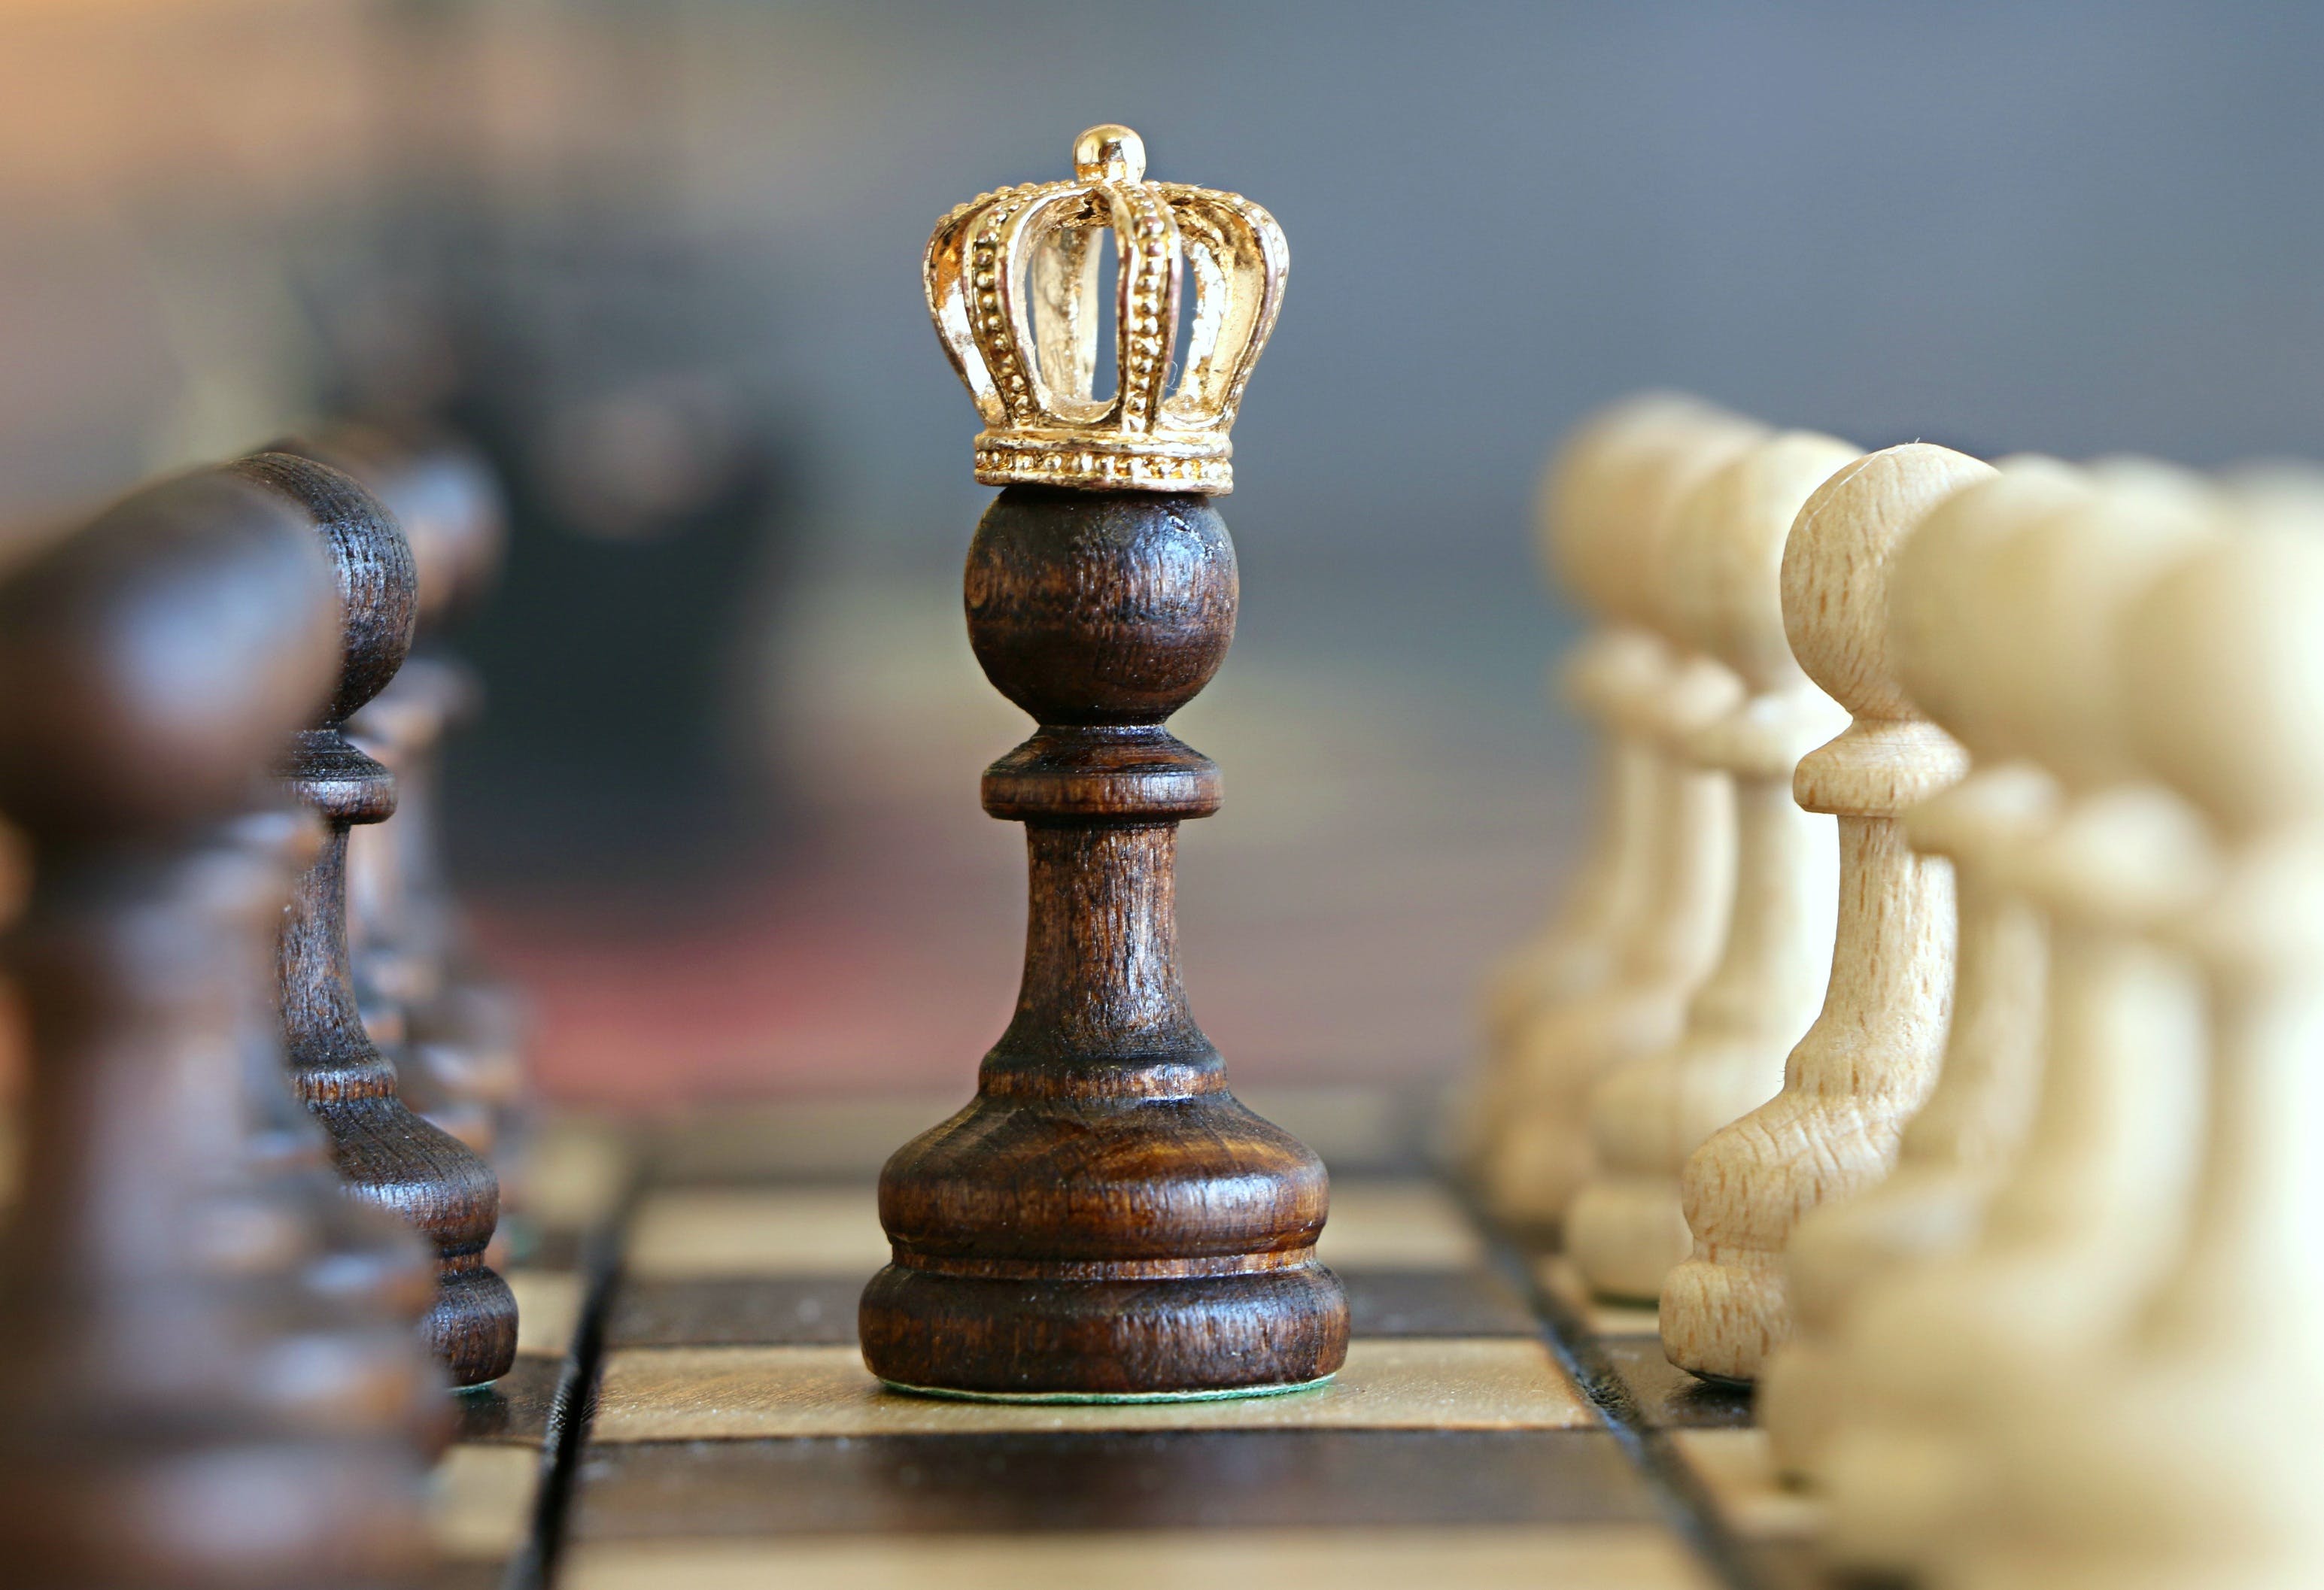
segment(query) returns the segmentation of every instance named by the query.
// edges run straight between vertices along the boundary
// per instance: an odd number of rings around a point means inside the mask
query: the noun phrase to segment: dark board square
[[[1599,1431],[1301,1430],[1033,1434],[652,1443],[593,1447],[585,1454],[571,1529],[579,1539],[877,1531],[964,1531],[1630,1522],[1654,1516],[1649,1493],[1610,1436]]]
[[[856,1310],[867,1275],[853,1273],[842,1275],[628,1281],[619,1288],[608,1319],[606,1341],[609,1347],[740,1345],[789,1346],[845,1345],[856,1341]]]
[[[507,1375],[486,1386],[455,1394],[456,1442],[539,1446],[545,1439],[563,1365],[555,1359],[520,1356]]]
[[[1701,1380],[1668,1363],[1657,1337],[1621,1336],[1598,1338],[1596,1346],[1621,1382],[1646,1425],[1655,1428],[1739,1428],[1752,1424],[1752,1393],[1748,1388],[1720,1386]]]
[[[1493,1272],[1480,1268],[1458,1272],[1371,1269],[1337,1269],[1350,1300],[1353,1335],[1359,1337],[1534,1336],[1540,1327],[1523,1297]]]

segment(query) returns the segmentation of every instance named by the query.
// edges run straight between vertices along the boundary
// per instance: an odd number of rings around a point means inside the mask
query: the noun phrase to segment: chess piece
[[[2006,745],[2036,752],[2066,800],[2050,826],[1997,858],[1995,878],[2043,913],[2048,943],[2044,1032],[2034,1112],[2024,1144],[1987,1202],[1973,1241],[1866,1283],[1850,1304],[1839,1343],[1842,1403],[1820,1472],[1829,1494],[1832,1553],[1868,1568],[1907,1569],[1976,1509],[1963,1499],[1992,1457],[1987,1434],[2049,1375],[2091,1362],[2158,1273],[2182,1223],[2198,1105],[2200,1010],[2185,966],[2152,942],[2153,930],[2199,896],[2209,876],[2204,843],[2183,804],[2144,780],[2131,758],[2112,637],[2129,604],[2211,532],[2201,504],[2177,484],[2136,486],[2115,473],[2096,496],[2024,528],[1988,548],[1966,601],[1978,612],[1977,707]]]
[[[13,1584],[136,1590],[401,1584],[425,1566],[421,1455],[410,1438],[410,1407],[432,1376],[411,1337],[391,1320],[365,1323],[329,1306],[296,1275],[302,1231],[247,1178],[235,1090],[237,1026],[286,883],[217,835],[258,786],[266,758],[329,687],[338,604],[309,528],[287,502],[214,470],[142,491],[14,573],[0,589],[0,806],[32,840],[34,893],[11,949],[32,1036],[23,1190],[0,1245],[0,1554]]]
[[[1649,427],[1615,463],[1597,507],[1554,522],[1553,551],[1568,583],[1609,618],[1626,651],[1624,670],[1597,676],[1597,707],[1626,751],[1645,763],[1648,857],[1640,904],[1618,942],[1611,976],[1577,998],[1537,1009],[1515,1035],[1482,1171],[1487,1202],[1506,1223],[1544,1236],[1554,1234],[1590,1167],[1586,1102],[1600,1079],[1615,1064],[1668,1047],[1681,1029],[1686,1001],[1718,956],[1733,891],[1735,800],[1726,774],[1700,767],[1683,753],[1686,739],[1730,712],[1742,690],[1731,671],[1678,638],[1668,599],[1662,547],[1677,502],[1691,485],[1764,437],[1764,428],[1711,409]]]
[[[866,1364],[890,1384],[945,1394],[1042,1398],[1188,1397],[1294,1389],[1334,1373],[1347,1349],[1347,1300],[1313,1251],[1326,1214],[1327,1180],[1317,1156],[1234,1100],[1220,1057],[1188,1012],[1176,963],[1173,875],[1178,823],[1218,808],[1218,769],[1163,727],[1220,666],[1231,637],[1239,587],[1231,542],[1209,498],[1230,488],[1227,428],[1278,306],[1288,253],[1271,216],[1240,197],[1143,180],[1144,148],[1128,129],[1102,125],[1076,141],[1074,181],[1007,189],[953,212],[931,239],[927,281],[932,316],[988,427],[977,440],[978,480],[1005,487],[979,523],[964,582],[971,643],[990,680],[1039,724],[1035,735],[985,772],[984,810],[1026,824],[1031,892],[1024,977],[1013,1022],[982,1062],[974,1101],[891,1156],[881,1177],[880,1209],[893,1256],[863,1293],[859,1325]],[[1096,350],[1095,246],[1111,234],[1120,258],[1117,396],[1090,397]],[[1185,370],[1173,388],[1170,358],[1188,268],[1198,297]]]
[[[1951,740],[1919,715],[1895,680],[1887,648],[1886,586],[1895,548],[1936,503],[1991,471],[1988,464],[1917,442],[1874,453],[1826,483],[1804,504],[1786,540],[1782,568],[1784,629],[1803,669],[1851,714],[1848,729],[1798,763],[1794,787],[1800,806],[1838,817],[1840,867],[1833,959],[1823,1008],[1785,1062],[1783,1088],[1773,1100],[1716,1133],[1687,1160],[1682,1192],[1694,1246],[1665,1280],[1659,1311],[1665,1352],[1673,1364],[1707,1379],[1749,1383],[1791,1328],[1781,1257],[1798,1218],[1815,1205],[1869,1185],[1888,1172],[1902,1128],[1932,1086],[1950,1004],[1953,945],[1950,878],[1943,861],[1916,856],[1905,846],[1897,814],[1959,778],[1964,758]]]
[[[220,871],[243,878],[244,910],[263,949],[233,982],[236,995],[234,1051],[240,1071],[238,1089],[221,1074],[212,1091],[239,1106],[232,1130],[239,1135],[249,1181],[245,1200],[263,1203],[276,1220],[296,1221],[306,1236],[292,1267],[301,1288],[355,1320],[392,1322],[399,1358],[416,1356],[416,1335],[435,1298],[434,1250],[393,1215],[347,1198],[330,1163],[328,1137],[290,1087],[275,988],[275,933],[293,881],[315,862],[322,842],[323,824],[314,813],[268,805],[241,813],[211,835],[210,842],[231,854],[237,865]],[[432,1452],[450,1438],[451,1429],[438,1378],[431,1374],[405,1409],[413,1437]]]
[[[1697,732],[1686,749],[1696,764],[1730,778],[1738,817],[1733,908],[1720,963],[1690,1002],[1683,1035],[1672,1046],[1617,1067],[1598,1088],[1590,1107],[1598,1170],[1567,1217],[1566,1244],[1587,1283],[1604,1295],[1650,1301],[1691,1246],[1678,1188],[1685,1158],[1714,1131],[1768,1099],[1780,1084],[1784,1060],[1821,1005],[1829,966],[1836,893],[1834,820],[1802,811],[1792,797],[1793,772],[1801,756],[1838,731],[1845,714],[1800,671],[1784,635],[1780,586],[1782,547],[1802,502],[1858,451],[1832,438],[1795,431],[1762,442],[1695,485],[1677,506],[1665,559],[1673,602],[1686,637],[1738,675],[1747,693],[1732,712]]]
[[[1997,1410],[2013,1425],[1980,1524],[1950,1533],[1932,1551],[1943,1584],[2145,1590],[2195,1584],[2224,1590],[2282,1590],[2324,1582],[2324,1521],[2317,1513],[2312,1452],[2324,1392],[2313,1346],[2324,1326],[2324,1264],[2309,1228],[2324,1187],[2315,1144],[2324,1121],[2324,513],[2257,502],[2245,533],[2216,540],[2146,584],[2119,626],[2127,727],[2140,761],[2199,808],[2223,845],[2216,885],[2165,927],[2170,942],[2199,965],[2209,997],[2209,1084],[2191,1223],[2128,1336],[2073,1385],[2054,1362],[2024,1411]]]
[[[398,1097],[395,1070],[363,1030],[350,983],[345,917],[346,837],[352,824],[382,821],[395,809],[393,777],[348,742],[343,726],[392,677],[410,641],[416,584],[408,545],[376,501],[340,472],[293,455],[261,454],[238,462],[234,470],[306,510],[332,558],[345,610],[343,669],[336,692],[313,726],[298,735],[283,772],[291,795],[326,819],[320,855],[299,881],[280,942],[281,1012],[293,1086],[330,1137],[333,1163],[352,1195],[397,1214],[429,1239],[438,1258],[437,1300],[422,1325],[423,1338],[459,1387],[484,1384],[503,1374],[514,1359],[516,1309],[508,1286],[481,1258],[497,1224],[497,1188],[491,1172],[468,1148],[407,1109]]]
[[[1608,983],[1616,972],[1620,947],[1646,902],[1654,869],[1660,778],[1655,752],[1621,731],[1613,704],[1648,687],[1661,667],[1661,648],[1651,637],[1594,609],[1588,593],[1565,587],[1566,601],[1584,605],[1594,626],[1562,659],[1556,671],[1558,693],[1597,737],[1593,834],[1581,849],[1580,869],[1549,922],[1497,967],[1487,993],[1487,1059],[1460,1102],[1452,1157],[1471,1168],[1485,1155],[1510,1089],[1516,1048],[1528,1025]],[[1717,411],[1692,398],[1651,393],[1613,405],[1582,426],[1561,446],[1545,482],[1540,518],[1545,564],[1554,571],[1581,524],[1615,506],[1606,499],[1640,448],[1672,431],[1718,421]]]
[[[1917,706],[1969,752],[1969,773],[1904,813],[1904,834],[1914,851],[1951,864],[1956,907],[1955,999],[1935,1089],[1904,1129],[1891,1174],[1851,1197],[1824,1202],[1801,1218],[1784,1258],[1794,1333],[1766,1364],[1757,1402],[1780,1467],[1798,1478],[1815,1478],[1824,1442],[1848,1396],[1834,1337],[1853,1296],[1884,1272],[1967,1242],[1994,1182],[2025,1135],[2039,1072],[2045,942],[2037,913],[2002,880],[2009,854],[2044,829],[2058,804],[2054,780],[2023,758],[2002,727],[2015,683],[1983,666],[1990,609],[1978,583],[1993,547],[2032,525],[2087,501],[2092,490],[2081,473],[2049,459],[2004,460],[1999,475],[1970,485],[1934,507],[1896,554],[1889,587],[1889,644],[1898,679]]]
[[[506,1227],[517,1159],[512,1130],[522,1107],[521,1015],[513,994],[480,970],[443,869],[438,813],[442,746],[447,732],[475,716],[481,689],[473,669],[447,648],[443,632],[472,606],[495,571],[505,529],[502,495],[487,464],[466,447],[442,436],[407,440],[367,426],[340,423],[302,437],[281,448],[340,468],[372,492],[393,516],[411,547],[420,592],[414,649],[387,685],[348,721],[351,739],[396,776],[398,801],[392,819],[350,832],[348,863],[349,931],[354,979],[368,1032],[395,1059],[405,1104],[490,1159],[502,1183]]]

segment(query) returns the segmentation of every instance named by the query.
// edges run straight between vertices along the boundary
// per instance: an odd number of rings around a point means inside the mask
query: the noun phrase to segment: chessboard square
[[[554,1114],[544,1120],[523,1157],[522,1216],[540,1227],[563,1232],[593,1232],[611,1219],[629,1188],[635,1167],[633,1145],[616,1125],[586,1116]]]
[[[1658,1337],[1618,1336],[1599,1339],[1596,1348],[1625,1387],[1643,1423],[1655,1429],[1706,1429],[1747,1427],[1753,1421],[1754,1397],[1750,1388],[1707,1382],[1669,1363]]]
[[[510,1269],[503,1276],[516,1298],[519,1316],[518,1353],[521,1356],[561,1360],[569,1352],[578,1322],[583,1295],[583,1277],[574,1271]]]
[[[966,1100],[962,1090],[894,1096],[794,1100],[761,1105],[727,1105],[680,1117],[657,1135],[654,1147],[655,1180],[661,1184],[758,1183],[775,1181],[872,1181],[896,1148],[956,1113]]]
[[[837,1346],[627,1349],[608,1355],[604,1367],[592,1438],[599,1442],[1087,1429],[1499,1429],[1586,1428],[1596,1421],[1592,1410],[1537,1339],[1410,1338],[1357,1341],[1339,1375],[1322,1388],[1291,1394],[1194,1402],[1056,1405],[956,1402],[889,1392],[869,1374],[855,1349]]]
[[[1687,1464],[1711,1495],[1717,1512],[1738,1536],[1756,1540],[1811,1539],[1822,1533],[1822,1503],[1803,1492],[1786,1486],[1776,1473],[1765,1430],[1755,1429],[1694,1429],[1673,1430],[1671,1438]]]
[[[465,1562],[505,1560],[525,1545],[532,1527],[541,1466],[540,1455],[530,1448],[463,1444],[452,1446],[430,1471],[429,1491],[429,1529],[439,1553],[449,1560]]]
[[[867,1185],[748,1189],[681,1188],[656,1190],[641,1201],[626,1247],[626,1271],[639,1279],[688,1279],[849,1273],[865,1281],[889,1261],[889,1245],[879,1222],[874,1189]]]
[[[1019,1537],[981,1535],[807,1538],[777,1542],[710,1541],[584,1546],[571,1553],[559,1577],[564,1590],[754,1590],[778,1583],[791,1590],[916,1590],[936,1584],[954,1590],[1211,1590],[1218,1586],[1255,1584],[1329,1585],[1335,1590],[1409,1590],[1416,1585],[1459,1585],[1463,1590],[1702,1590],[1713,1582],[1668,1534],[1645,1526],[1592,1526],[1505,1529],[1183,1531]]]
[[[1563,1255],[1549,1255],[1535,1260],[1533,1268],[1536,1282],[1597,1337],[1659,1336],[1659,1312],[1655,1303],[1608,1300],[1594,1295],[1572,1259]]]
[[[1234,1090],[1251,1110],[1288,1132],[1322,1158],[1335,1179],[1344,1174],[1411,1173],[1424,1166],[1423,1137],[1429,1113],[1421,1100],[1411,1095],[1370,1085],[1293,1085]]]
[[[1128,1430],[627,1443],[591,1447],[576,1502],[568,1514],[574,1538],[591,1540],[846,1533],[1032,1533],[1174,1529],[1375,1528],[1651,1522],[1658,1514],[1653,1493],[1612,1435],[1604,1430],[1303,1429]]]
[[[1541,1326],[1522,1297],[1494,1271],[1480,1267],[1463,1271],[1383,1269],[1336,1266],[1349,1299],[1353,1336],[1359,1338],[1402,1337],[1538,1337]]]
[[[1479,1232],[1458,1201],[1441,1185],[1423,1179],[1334,1179],[1326,1225],[1316,1249],[1323,1263],[1335,1268],[1467,1270],[1486,1264],[1485,1247]]]
[[[519,1356],[507,1374],[489,1383],[454,1393],[455,1441],[538,1449],[546,1442],[564,1376],[564,1364],[559,1360],[533,1356]]]
[[[857,1341],[857,1310],[866,1275],[853,1273],[789,1277],[724,1277],[632,1280],[621,1286],[609,1310],[604,1337],[608,1348],[637,1346],[850,1345]]]

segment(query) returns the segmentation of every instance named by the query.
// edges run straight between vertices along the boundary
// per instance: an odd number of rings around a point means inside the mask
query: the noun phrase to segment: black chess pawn
[[[315,461],[285,454],[261,454],[237,463],[234,471],[294,502],[309,515],[335,565],[344,608],[342,668],[336,691],[311,725],[297,736],[282,770],[290,793],[326,821],[321,852],[298,882],[280,947],[281,1006],[293,1087],[329,1136],[334,1165],[354,1196],[398,1214],[433,1244],[438,1262],[436,1300],[422,1323],[422,1334],[457,1386],[485,1384],[506,1372],[515,1356],[516,1305],[507,1284],[484,1262],[498,1218],[498,1188],[491,1171],[472,1150],[410,1110],[400,1099],[395,1068],[364,1031],[352,987],[346,919],[347,837],[352,825],[383,821],[396,807],[394,776],[349,741],[345,722],[392,679],[410,643],[416,610],[416,577],[408,543],[381,505],[347,475]]]
[[[1234,630],[1240,585],[1231,539],[1209,500],[1231,485],[1227,429],[1279,304],[1288,251],[1271,216],[1238,195],[1144,180],[1144,145],[1129,129],[1107,124],[1076,140],[1073,180],[1002,189],[960,207],[937,225],[926,262],[929,310],[986,426],[976,440],[977,479],[1002,486],[972,542],[964,581],[970,642],[992,685],[1037,720],[1036,733],[984,773],[983,809],[1026,825],[1031,892],[1024,970],[1014,1020],[982,1062],[974,1101],[897,1152],[881,1175],[880,1211],[892,1255],[863,1293],[858,1324],[866,1363],[893,1386],[946,1394],[1008,1398],[1171,1398],[1249,1394],[1310,1386],[1341,1367],[1350,1328],[1345,1292],[1314,1252],[1327,1214],[1328,1183],[1319,1157],[1233,1098],[1220,1054],[1193,1021],[1177,970],[1174,874],[1179,823],[1219,808],[1219,769],[1164,726],[1222,664]],[[1099,250],[1118,262],[1114,396],[1096,398]],[[1170,361],[1182,310],[1196,321],[1183,371]],[[1040,305],[1038,336],[1010,300],[1028,290]]]
[[[482,969],[444,872],[438,795],[444,739],[476,716],[482,692],[475,670],[450,648],[446,634],[476,602],[496,570],[506,536],[503,500],[489,465],[472,450],[444,434],[405,435],[355,422],[315,429],[280,447],[339,468],[370,489],[394,517],[411,547],[419,586],[418,629],[412,651],[392,682],[348,721],[349,737],[396,776],[399,804],[392,821],[355,830],[349,841],[349,926],[353,977],[368,1031],[396,1057],[405,1103],[488,1157],[503,1184],[504,1231],[514,1196],[525,1096],[521,1008],[513,993]]]
[[[275,983],[275,937],[293,882],[318,858],[324,825],[313,813],[277,805],[259,805],[213,832],[209,841],[222,852],[217,870],[229,895],[221,904],[221,916],[251,928],[230,942],[251,951],[244,975],[237,978],[234,1053],[239,1076],[219,1078],[215,1095],[230,1105],[246,1179],[241,1200],[252,1218],[244,1224],[296,1222],[300,1249],[290,1264],[296,1284],[312,1300],[348,1319],[392,1322],[405,1350],[434,1301],[437,1264],[432,1248],[393,1214],[349,1198],[330,1163],[328,1137],[292,1090],[286,1069]],[[416,1437],[433,1450],[452,1434],[440,1382],[432,1374],[402,1411]]]
[[[80,1590],[243,1590],[405,1583],[425,1567],[424,1464],[409,1411],[434,1374],[405,1326],[335,1308],[298,1273],[311,1232],[250,1178],[236,1088],[240,1029],[283,889],[219,831],[250,804],[269,758],[331,685],[337,602],[310,527],[285,501],[216,470],[141,492],[0,583],[0,810],[29,837],[34,887],[9,955],[30,1033],[22,1190],[0,1243],[0,1559],[9,1584]]]

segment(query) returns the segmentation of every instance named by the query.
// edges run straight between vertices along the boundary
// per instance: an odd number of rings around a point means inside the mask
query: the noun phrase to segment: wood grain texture
[[[288,1586],[399,1583],[420,1567],[419,1410],[442,1411],[439,1385],[404,1322],[317,1278],[327,1237],[295,1190],[248,1157],[242,1059],[250,1005],[288,882],[278,855],[234,832],[277,745],[333,685],[338,607],[306,516],[248,482],[205,471],[140,492],[15,572],[0,591],[0,808],[32,839],[33,893],[10,951],[32,1034],[23,1190],[0,1246],[0,1558],[12,1582],[43,1586]]]
[[[1313,1255],[1328,1202],[1321,1160],[1231,1097],[1222,1061],[1188,1011],[1176,962],[1174,877],[1176,822],[1216,809],[1217,769],[1162,727],[1215,673],[1231,639],[1239,586],[1231,539],[1213,507],[1197,497],[1013,488],[995,498],[971,547],[965,584],[971,644],[992,683],[1040,722],[1037,735],[987,773],[986,810],[1027,823],[1030,898],[1024,975],[1013,1021],[981,1066],[976,1100],[893,1155],[881,1177],[880,1210],[893,1257],[865,1291],[859,1316],[863,1355],[876,1374],[899,1384],[1000,1393],[1194,1392],[1303,1383],[1333,1372],[1346,1353],[1348,1303],[1336,1280]]]
[[[316,861],[299,879],[279,942],[281,1010],[292,1084],[329,1135],[333,1163],[353,1196],[392,1212],[422,1233],[435,1248],[438,1264],[436,1301],[422,1325],[423,1337],[458,1386],[482,1384],[507,1372],[515,1352],[516,1312],[513,1296],[481,1257],[497,1223],[498,1189],[491,1171],[473,1152],[403,1106],[394,1068],[364,1031],[351,981],[346,918],[346,848],[352,825],[383,821],[395,811],[394,777],[347,740],[344,723],[392,679],[410,642],[416,613],[416,581],[409,547],[391,518],[353,479],[311,460],[273,453],[240,461],[234,472],[299,508],[319,537],[338,582],[343,625],[339,672],[331,698],[310,727],[299,731],[281,770],[290,795],[326,821],[325,837]]]
[[[1791,1330],[1782,1259],[1794,1227],[1807,1209],[1877,1181],[1893,1163],[1898,1134],[1934,1083],[1951,994],[1954,921],[1950,874],[1944,862],[1913,854],[1898,829],[1897,813],[1959,779],[1965,759],[1958,745],[1920,715],[1896,679],[1888,640],[1887,580],[1896,547],[1936,503],[1990,472],[1990,466],[1942,448],[1916,443],[1873,454],[1840,470],[1803,504],[1784,546],[1782,610],[1792,648],[1806,673],[1851,714],[1848,729],[1799,762],[1794,791],[1802,807],[1840,817],[1839,905],[1831,972],[1821,1013],[1786,1061],[1783,1089],[1774,1099],[1716,1134],[1688,1159],[1682,1183],[1693,1252],[1665,1281],[1661,1301],[1662,1338],[1674,1364],[1708,1377],[1749,1382]]]

